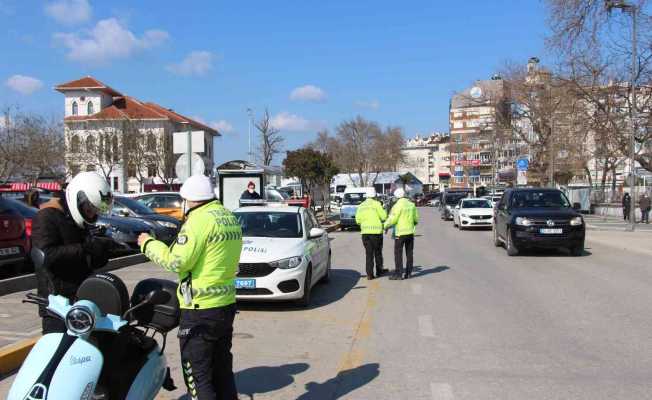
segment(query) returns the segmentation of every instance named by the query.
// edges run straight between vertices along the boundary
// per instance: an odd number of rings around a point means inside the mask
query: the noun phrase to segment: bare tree
[[[266,108],[263,118],[254,125],[259,132],[259,137],[260,143],[258,152],[260,160],[264,166],[269,166],[276,155],[281,153],[285,139],[281,135],[279,130],[271,125],[270,114]]]

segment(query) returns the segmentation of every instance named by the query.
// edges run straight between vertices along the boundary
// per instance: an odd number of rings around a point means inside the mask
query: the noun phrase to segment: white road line
[[[412,291],[413,294],[417,295],[421,295],[422,291],[422,285],[417,283],[411,285]]]
[[[432,317],[429,315],[423,315],[418,317],[419,330],[421,337],[435,337],[433,325],[432,321]]]
[[[0,313],[0,318],[9,318],[12,316],[9,314]]]
[[[454,400],[454,397],[451,385],[447,383],[431,383],[430,388],[431,386],[431,391],[433,400]]]
[[[12,331],[0,330],[0,335],[12,336],[21,337],[28,337],[33,336],[33,333],[27,332],[18,332]]]

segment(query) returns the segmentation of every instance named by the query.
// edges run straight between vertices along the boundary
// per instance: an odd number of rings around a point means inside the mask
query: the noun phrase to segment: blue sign
[[[522,158],[517,160],[517,169],[520,171],[527,171],[529,166],[529,160],[525,158]]]
[[[464,171],[460,171],[456,170],[455,172],[454,170],[454,174],[456,177],[460,177],[464,176]]]

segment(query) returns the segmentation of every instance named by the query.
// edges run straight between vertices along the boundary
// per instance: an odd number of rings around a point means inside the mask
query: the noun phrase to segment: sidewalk
[[[621,218],[606,216],[608,217],[593,215],[585,215],[584,217],[586,224],[588,230],[609,231],[625,231],[629,225],[629,223]],[[652,224],[648,224],[636,223],[636,230],[638,231],[648,233],[652,233]]]

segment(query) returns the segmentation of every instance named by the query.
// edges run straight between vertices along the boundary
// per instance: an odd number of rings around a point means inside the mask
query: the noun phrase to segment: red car
[[[6,277],[13,276],[22,272],[30,265],[29,258],[29,253],[31,249],[31,242],[32,220],[38,210],[28,206],[16,200],[0,197],[0,276]]]

